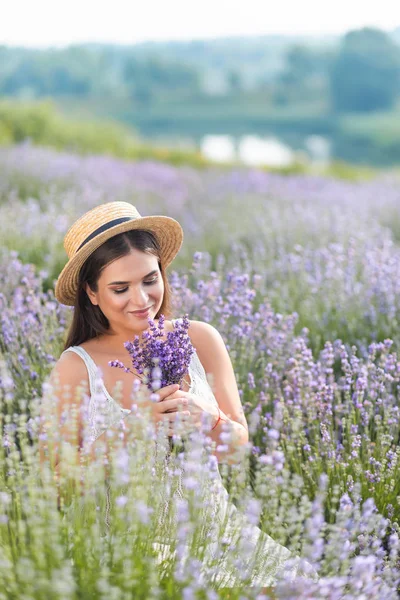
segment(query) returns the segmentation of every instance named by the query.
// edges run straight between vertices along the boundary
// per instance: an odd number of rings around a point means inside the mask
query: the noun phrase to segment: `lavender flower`
[[[130,355],[133,367],[139,375],[143,375],[148,388],[154,390],[173,384],[181,384],[188,370],[191,359],[195,351],[188,334],[189,320],[187,315],[176,321],[173,331],[167,333],[166,338],[164,329],[165,319],[164,315],[160,315],[158,325],[149,318],[149,331],[145,331],[142,335],[142,343],[139,336],[135,336],[134,340],[125,342],[124,345]],[[119,360],[109,361],[110,366],[124,369],[127,372],[133,372]]]

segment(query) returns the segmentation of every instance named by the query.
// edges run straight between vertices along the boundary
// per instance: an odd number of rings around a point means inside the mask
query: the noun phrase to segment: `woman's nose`
[[[139,310],[142,308],[146,308],[147,306],[148,299],[148,295],[146,291],[142,288],[138,288],[140,289],[134,289],[131,296],[131,301],[134,306],[133,310]]]

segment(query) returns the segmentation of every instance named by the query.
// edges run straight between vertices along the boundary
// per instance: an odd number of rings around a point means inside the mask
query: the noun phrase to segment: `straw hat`
[[[58,301],[66,305],[74,305],[75,300],[78,289],[78,279],[80,269],[88,257],[109,238],[121,233],[137,229],[147,230],[154,234],[159,244],[161,251],[161,264],[165,268],[170,264],[180,249],[183,239],[183,232],[179,223],[170,217],[160,216],[152,216],[142,217],[134,206],[126,202],[117,201],[100,205],[82,215],[70,228],[67,232],[64,239],[64,247],[68,256],[69,260],[63,269],[56,283],[55,290],[55,295]]]

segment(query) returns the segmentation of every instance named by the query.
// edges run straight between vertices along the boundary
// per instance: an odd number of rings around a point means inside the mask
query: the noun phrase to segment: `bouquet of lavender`
[[[187,315],[175,322],[174,329],[165,336],[164,326],[165,320],[164,314],[159,316],[158,327],[153,320],[149,319],[149,330],[142,333],[142,343],[137,335],[133,341],[124,342],[124,345],[130,355],[133,367],[150,389],[154,391],[171,384],[182,384],[184,377],[188,372],[190,362],[195,350],[188,334],[189,320]],[[122,368],[127,372],[135,373],[118,360],[108,362],[110,366]],[[170,451],[179,448],[170,437],[169,442]],[[185,448],[183,442],[181,449]]]
[[[149,331],[145,331],[142,335],[142,342],[137,335],[133,341],[124,342],[124,345],[130,355],[133,367],[150,389],[154,391],[171,384],[182,384],[184,377],[187,373],[192,356],[195,351],[188,334],[189,320],[187,315],[175,322],[174,330],[166,335],[164,330],[165,318],[163,314],[159,316],[158,327],[153,320],[149,319]],[[128,372],[134,373],[119,360],[109,361],[109,366],[121,368]]]

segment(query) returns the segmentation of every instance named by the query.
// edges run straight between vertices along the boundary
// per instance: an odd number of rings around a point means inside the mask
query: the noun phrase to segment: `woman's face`
[[[164,284],[158,264],[158,260],[156,256],[132,248],[130,253],[108,264],[102,271],[98,281],[98,290],[95,294],[86,283],[86,290],[93,305],[98,305],[109,322],[111,332],[122,335],[126,331],[138,333],[148,328],[148,318],[154,319],[162,304],[164,293]]]

